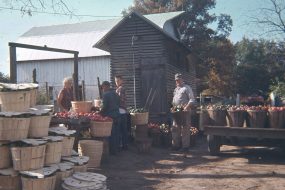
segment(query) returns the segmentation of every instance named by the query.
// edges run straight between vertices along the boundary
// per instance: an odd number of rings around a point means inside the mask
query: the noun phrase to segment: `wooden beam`
[[[9,42],[9,46],[12,47],[16,47],[30,49],[39,50],[50,51],[64,53],[75,54],[79,54],[79,52],[78,51],[68,50],[61,49],[55,48],[50,48],[46,46],[38,46],[26,44],[17,43]]]
[[[73,78],[75,94],[74,93],[75,97],[75,100],[79,100],[79,92],[78,77],[78,54],[74,54],[74,74]]]
[[[16,47],[14,47],[10,46],[9,50],[10,48],[10,81],[13,83],[17,83],[17,67],[16,52]]]

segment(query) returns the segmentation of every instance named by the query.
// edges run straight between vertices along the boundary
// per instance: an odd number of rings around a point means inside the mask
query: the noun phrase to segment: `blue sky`
[[[102,19],[107,19],[102,17],[81,17],[79,18],[75,17],[71,18],[67,16],[56,16],[44,14],[39,14],[35,13],[32,17],[26,15],[22,16],[20,12],[16,11],[4,10],[0,8],[0,72],[9,73],[9,64],[7,60],[8,56],[8,42],[16,42],[17,38],[32,27],[67,23],[71,23]],[[243,36],[250,38],[257,38],[260,36],[257,35],[259,31],[255,28],[249,26],[247,21],[249,16],[254,13],[254,11],[261,7],[266,7],[268,0],[217,0],[216,8],[211,11],[217,14],[223,13],[231,15],[234,24],[230,39],[234,42],[241,40]],[[133,0],[65,0],[74,10],[75,14],[79,14],[99,16],[121,16],[121,11],[132,4]],[[6,6],[2,2],[5,0],[0,0],[0,7]]]

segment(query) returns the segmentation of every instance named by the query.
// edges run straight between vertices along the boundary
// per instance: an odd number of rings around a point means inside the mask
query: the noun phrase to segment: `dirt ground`
[[[285,153],[279,149],[255,147],[247,147],[221,146],[221,154],[218,156],[210,156],[207,150],[207,143],[205,137],[199,137],[195,146],[190,149],[186,154],[178,151],[172,151],[166,148],[152,148],[150,153],[146,154],[141,154],[137,152],[136,148],[133,144],[128,151],[124,151],[115,156],[110,156],[102,165],[101,169],[97,172],[106,175],[108,178],[107,182],[108,186],[111,190],[131,190],[135,189],[144,190],[164,189],[175,190],[187,189],[196,190],[222,190],[226,189],[233,190],[281,190],[285,189]]]

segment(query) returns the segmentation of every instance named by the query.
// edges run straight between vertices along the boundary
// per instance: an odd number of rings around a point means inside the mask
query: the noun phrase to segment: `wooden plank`
[[[16,47],[9,46],[11,47],[9,47],[10,51],[10,81],[13,83],[17,83],[17,67],[16,52]]]
[[[204,129],[204,133],[210,135],[222,136],[231,137],[245,137],[260,138],[279,139],[285,139],[285,129],[262,128],[242,128],[236,127],[218,126],[205,126]]]

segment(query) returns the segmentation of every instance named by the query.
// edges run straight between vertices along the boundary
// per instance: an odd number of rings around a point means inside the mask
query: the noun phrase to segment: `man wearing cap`
[[[120,99],[116,92],[112,89],[110,87],[110,83],[107,81],[103,81],[101,87],[103,92],[102,105],[100,112],[103,116],[107,116],[112,118],[113,120],[113,124],[110,139],[110,153],[112,154],[116,154],[118,150],[119,144],[119,134],[120,116],[119,109],[120,103]]]
[[[173,98],[172,105],[175,106],[181,106],[183,107],[183,111],[185,111],[189,112],[188,116],[186,120],[186,125],[184,126],[179,125],[174,121],[173,120],[172,135],[172,141],[173,149],[177,150],[181,148],[181,143],[182,145],[182,149],[184,150],[188,150],[190,143],[190,127],[191,117],[190,113],[191,109],[195,106],[195,98],[192,90],[190,86],[185,84],[183,78],[182,74],[178,73],[176,74],[175,75],[176,87],[173,94]]]

